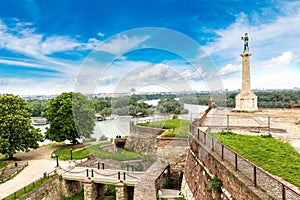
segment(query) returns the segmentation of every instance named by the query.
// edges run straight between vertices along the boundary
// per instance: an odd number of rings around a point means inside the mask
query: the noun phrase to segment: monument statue
[[[244,41],[244,50],[240,55],[242,58],[242,90],[236,97],[236,106],[234,110],[236,111],[249,112],[254,112],[258,110],[257,103],[257,96],[251,91],[250,76],[250,56],[252,55],[249,51],[248,41],[249,41],[248,35],[249,34],[245,33],[245,36],[240,38]]]
[[[245,33],[245,36],[240,38],[244,41],[244,51],[242,52],[247,52],[245,51],[249,52],[248,39],[249,41],[248,34],[249,33]]]

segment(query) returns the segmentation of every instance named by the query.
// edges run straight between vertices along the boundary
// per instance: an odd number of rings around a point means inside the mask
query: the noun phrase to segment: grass
[[[0,161],[0,169],[2,169],[6,167],[7,167],[7,163]]]
[[[84,192],[83,191],[79,193],[74,195],[75,196],[69,197],[61,197],[61,199],[59,200],[83,200],[84,198]]]
[[[29,184],[31,185],[26,186],[26,190],[22,189],[16,192],[16,194],[12,194],[4,199],[7,200],[13,200],[17,198],[18,199],[22,197],[26,194],[30,192],[44,184],[51,180],[53,178],[57,176],[55,175],[51,175],[51,176],[43,178],[42,181],[35,181],[34,186],[33,184]]]
[[[137,125],[146,126],[158,128],[167,129],[161,136],[164,137],[173,137],[186,138],[188,137],[190,121],[189,120],[177,119],[170,119],[166,120],[160,121],[155,122],[143,123]]]
[[[110,144],[112,143],[109,140],[108,142],[104,142],[99,144],[88,147],[84,147],[79,149],[74,149],[73,154],[73,159],[81,159],[85,158],[91,153],[94,157],[104,159],[111,159],[121,161],[132,160],[136,160],[144,158],[146,158],[149,162],[153,163],[154,159],[150,156],[142,154],[137,153],[129,150],[119,148],[117,153],[114,153],[102,150],[98,147]],[[55,155],[56,153],[59,155],[59,159],[62,160],[69,160],[70,158],[70,147],[64,147],[53,152]]]
[[[300,156],[297,152],[289,143],[273,138],[269,136],[259,136],[239,135],[232,133],[228,133],[224,132],[220,134],[210,134],[213,136],[218,138],[218,140],[252,162],[258,166],[269,172],[282,178],[286,181],[291,183],[300,188]]]

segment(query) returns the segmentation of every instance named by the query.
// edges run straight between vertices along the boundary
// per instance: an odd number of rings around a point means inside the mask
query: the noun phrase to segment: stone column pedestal
[[[97,196],[97,191],[96,193],[94,186],[94,182],[90,179],[88,179],[84,181],[83,184],[84,188],[83,186],[84,190],[84,200],[96,200]]]
[[[127,200],[127,197],[126,186],[123,182],[119,182],[121,183],[116,184],[116,200]]]
[[[234,110],[236,111],[249,112],[254,112],[258,110],[257,101],[257,96],[252,92],[251,91],[245,92],[241,91],[243,92],[240,93],[235,97],[236,101],[236,106]]]
[[[250,74],[250,57],[252,54],[248,52],[244,52],[239,55],[242,57],[242,92],[237,95],[235,99],[236,99],[236,106],[234,110],[234,111],[249,112],[254,112],[258,110],[257,101],[257,97],[252,91],[251,93]]]

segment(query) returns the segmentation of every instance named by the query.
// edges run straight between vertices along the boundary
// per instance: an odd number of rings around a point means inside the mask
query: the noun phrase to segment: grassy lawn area
[[[153,158],[147,155],[141,154],[128,150],[119,148],[117,153],[115,153],[104,151],[99,148],[101,146],[107,145],[112,143],[109,141],[105,142],[103,142],[99,144],[87,147],[78,148],[73,150],[73,159],[82,159],[87,157],[90,153],[97,158],[106,159],[111,159],[121,161],[132,160],[136,160],[140,159],[145,158],[150,162],[154,162]],[[59,160],[69,160],[70,158],[70,147],[65,147],[67,148],[62,148],[54,151],[53,153],[56,154],[56,152],[59,156]]]
[[[300,156],[294,148],[288,143],[271,137],[265,136],[256,136],[240,135],[232,133],[225,133],[217,134],[213,133],[212,135],[217,138],[221,142],[252,162],[258,166],[271,173],[278,176],[300,188]]]
[[[0,169],[5,168],[7,165],[8,164],[2,161],[0,161]]]
[[[145,123],[141,123],[137,125],[143,126],[147,126],[151,127],[167,129],[162,135],[162,137],[174,137],[187,138],[188,136],[189,130],[189,126],[191,122],[189,120],[177,119],[170,119],[166,120],[160,121]]]
[[[2,161],[5,160],[5,156],[2,154],[0,154],[0,169],[5,168],[7,165],[8,164]]]

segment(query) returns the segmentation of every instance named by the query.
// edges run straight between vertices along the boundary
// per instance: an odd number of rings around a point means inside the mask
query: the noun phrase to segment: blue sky
[[[245,32],[249,33],[251,58],[251,88],[270,89],[290,89],[300,86],[299,76],[300,68],[299,58],[300,52],[300,1],[254,0],[159,0],[145,1],[139,0],[117,1],[89,0],[85,1],[73,0],[1,0],[0,5],[0,93],[12,93],[20,95],[51,94],[58,94],[65,91],[79,91],[89,93],[114,92],[128,92],[132,87],[141,92],[154,91],[212,90],[227,89],[232,90],[241,88],[241,59],[239,55],[243,49],[243,42],[241,38]]]

